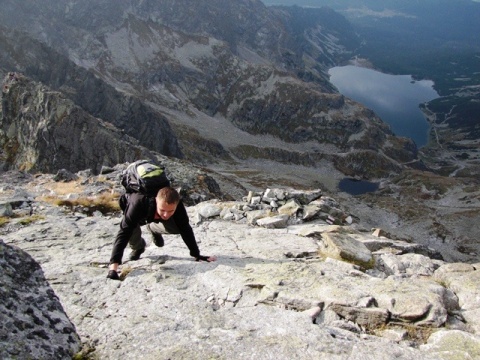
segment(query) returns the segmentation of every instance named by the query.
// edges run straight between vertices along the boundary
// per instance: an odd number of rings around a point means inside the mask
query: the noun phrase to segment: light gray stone
[[[203,202],[196,206],[197,208],[197,212],[204,218],[208,218],[206,219],[220,215],[221,211],[222,211],[222,207],[212,203]]]
[[[338,259],[348,261],[359,265],[366,268],[372,268],[374,265],[374,259],[370,251],[362,243],[347,235],[334,233],[327,233],[322,235],[321,250],[325,255]]]
[[[480,282],[480,270],[476,270],[472,265],[468,264],[454,263],[456,264],[447,264],[443,265],[435,271],[434,278],[441,284],[452,290],[458,298],[459,307],[462,309],[462,315],[471,329],[477,333],[480,333],[480,327],[478,319],[480,312],[480,289],[478,285]]]
[[[313,219],[317,217],[321,210],[320,206],[313,204],[314,205],[308,204],[303,207],[303,215],[302,219],[306,221]]]
[[[383,254],[377,257],[376,266],[381,267],[383,272],[389,275],[395,275],[406,274],[410,276],[432,276],[438,267],[438,265],[428,257],[418,254],[405,254],[401,255]]]
[[[165,235],[165,247],[159,248],[149,244],[139,261],[125,261],[120,269],[126,278],[122,281],[106,280],[108,261],[120,220],[119,215],[93,217],[56,208],[49,204],[33,204],[34,212],[43,217],[41,221],[6,231],[3,236],[6,243],[16,245],[32,255],[42,267],[49,285],[58,296],[67,316],[73,323],[86,351],[90,345],[94,355],[101,359],[132,358],[156,359],[213,357],[238,359],[267,358],[274,352],[276,358],[350,359],[353,352],[357,358],[380,359],[438,359],[446,355],[441,345],[422,350],[402,339],[402,329],[418,328],[451,332],[447,324],[474,332],[478,331],[473,324],[480,319],[474,298],[476,290],[468,285],[462,289],[459,273],[474,284],[476,271],[474,267],[464,267],[465,272],[451,271],[437,260],[431,262],[419,256],[390,255],[406,268],[404,272],[388,275],[379,268],[375,269],[381,276],[362,271],[363,267],[342,259],[323,258],[320,252],[324,237],[340,237],[353,249],[371,236],[347,226],[329,225],[319,219],[317,223],[289,225],[285,228],[267,228],[241,222],[240,216],[255,218],[264,212],[260,210],[240,211],[244,203],[227,203],[217,202],[218,206],[240,219],[226,221],[216,217],[196,223],[192,223],[202,254],[218,256],[218,261],[211,263],[194,262],[179,235]],[[374,331],[394,325],[399,327],[399,336]],[[418,270],[426,270],[440,265],[433,276],[414,274]],[[192,218],[197,214],[197,206],[191,206],[186,209]],[[476,347],[480,341],[475,335],[467,340]],[[469,347],[465,354],[475,354],[475,347]]]
[[[257,225],[260,226],[267,228],[286,228],[289,217],[288,215],[284,214],[282,215],[272,216],[259,219],[256,222]]]
[[[397,329],[393,328],[395,329],[389,329],[381,330],[380,332],[382,337],[389,339],[393,341],[398,342],[405,340],[408,336],[408,332],[404,329]]]
[[[381,327],[386,324],[389,319],[390,313],[386,309],[376,308],[363,308],[357,307],[347,306],[340,304],[331,304],[328,308],[338,314],[340,317],[353,322],[364,328],[367,327],[376,328]]]
[[[287,193],[287,197],[294,200],[299,203],[299,204],[304,205],[308,204],[318,199],[322,196],[322,191],[321,189],[309,190],[303,190],[289,189]]]
[[[256,225],[257,221],[257,220],[261,219],[270,215],[270,212],[265,210],[251,210],[253,211],[248,211],[246,215],[247,219],[247,222],[252,225]]]
[[[427,344],[420,346],[421,351],[430,352],[438,354],[439,359],[470,359],[472,360],[480,358],[479,336],[462,331],[454,330],[451,331],[441,330],[432,334],[429,338]]]
[[[0,203],[0,216],[7,217],[11,217],[13,214],[13,210],[10,202],[4,202]]]
[[[286,193],[285,190],[276,188],[274,189],[266,189],[263,196],[264,196],[264,198],[271,200],[284,200],[285,198]]]
[[[297,213],[301,208],[301,205],[294,200],[289,200],[286,204],[278,208],[278,212],[281,214],[285,214],[289,216],[290,217],[295,217]]]

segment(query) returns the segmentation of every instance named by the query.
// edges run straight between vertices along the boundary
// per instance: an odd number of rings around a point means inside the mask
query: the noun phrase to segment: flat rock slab
[[[358,266],[334,259],[323,259],[318,252],[319,246],[317,237],[302,236],[297,227],[272,229],[220,220],[202,222],[194,227],[202,254],[219,256],[217,263],[194,262],[180,237],[176,235],[165,235],[165,248],[156,248],[147,234],[147,249],[138,262],[127,261],[121,266],[124,282],[106,279],[108,261],[120,218],[66,213],[58,208],[45,207],[43,219],[3,236],[5,242],[20,247],[31,255],[41,265],[48,283],[52,287],[86,348],[102,359],[134,358],[151,359],[211,358],[226,359],[351,359],[354,353],[356,358],[381,359],[444,359],[442,338],[434,338],[434,344],[424,350],[411,347],[409,342],[370,335],[360,330],[371,325],[379,325],[387,319],[402,322],[415,321],[432,328],[443,326],[450,306],[445,288],[432,277],[420,279],[394,275],[379,277],[360,271]],[[473,349],[480,341],[477,335],[472,334],[468,339]],[[316,228],[319,233],[339,228]]]

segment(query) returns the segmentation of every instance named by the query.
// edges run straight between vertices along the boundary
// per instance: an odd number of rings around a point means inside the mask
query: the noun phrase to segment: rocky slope
[[[10,264],[12,259],[26,258],[24,250],[40,264],[48,284],[43,281],[39,268],[32,265],[38,276],[28,278],[31,288],[19,288],[13,271],[1,272],[2,291],[20,300],[14,308],[2,302],[0,314],[8,320],[0,324],[0,356],[6,359],[16,358],[26,346],[35,350],[33,358],[59,358],[115,359],[127,357],[133,359],[209,358],[230,359],[272,358],[291,359],[474,359],[480,357],[478,273],[478,264],[446,263],[437,251],[403,238],[394,238],[386,232],[363,227],[361,214],[349,213],[343,204],[319,190],[303,191],[275,188],[260,192],[251,191],[240,201],[207,201],[188,208],[202,254],[218,255],[218,262],[197,263],[187,256],[187,250],[177,235],[166,236],[166,247],[159,249],[150,243],[141,260],[122,265],[122,281],[106,280],[107,264],[120,215],[94,204],[96,198],[119,191],[118,176],[125,165],[118,165],[95,177],[88,170],[69,175],[32,175],[11,171],[1,175],[1,207],[4,225],[0,229],[0,265]],[[39,301],[30,313],[38,326],[45,319],[60,319],[56,326],[43,326],[40,334],[22,312],[28,305],[22,301],[38,295],[36,287],[53,289],[61,304],[55,306],[55,318],[48,303]],[[76,334],[63,330],[66,336],[53,339],[60,324],[74,324]],[[177,178],[187,178],[188,169]],[[49,346],[39,346],[49,339]]]
[[[2,51],[2,68],[6,70],[4,76],[8,84],[11,80],[7,73],[19,68],[23,70],[22,74],[31,80],[31,77],[38,79],[42,85],[49,84],[48,89],[61,93],[64,97],[68,98],[92,116],[111,123],[135,139],[141,139],[141,144],[151,150],[161,152],[166,155],[180,157],[182,156],[177,140],[164,116],[154,111],[139,99],[123,92],[119,92],[115,87],[100,80],[92,73],[76,65],[69,59],[58,52],[22,33],[2,27],[3,35],[0,40]],[[21,106],[21,104],[11,104],[10,106]]]
[[[302,142],[296,152],[285,149],[286,141],[278,148],[279,141],[267,136],[253,138],[237,135],[238,128],[229,127],[221,140],[235,145],[236,158],[242,160],[242,167],[236,167],[229,173],[223,165],[210,166],[202,170],[209,176],[198,176],[198,180],[206,190],[207,195],[198,197],[196,202],[214,197],[237,199],[241,198],[241,185],[257,189],[263,187],[292,185],[305,187],[320,186],[334,193],[337,180],[346,174],[361,175],[400,173],[399,175],[383,181],[379,191],[372,195],[364,195],[361,203],[351,199],[347,200],[354,212],[360,212],[369,217],[369,226],[384,228],[403,237],[415,237],[422,234],[420,241],[441,251],[445,259],[453,261],[475,261],[480,251],[477,239],[480,231],[470,223],[479,215],[479,194],[475,179],[448,178],[420,171],[405,171],[399,162],[392,163],[392,158],[373,150],[380,143],[390,144],[396,139],[400,146],[402,141],[379,131],[380,123],[361,130],[365,140],[372,144],[372,150],[365,151],[355,150],[345,154],[337,153],[343,142],[352,145],[356,143],[356,137],[347,142],[341,129],[348,127],[348,121],[362,128],[356,108],[352,107],[352,115],[339,117],[337,121],[329,123],[332,132],[320,134],[331,138],[314,144],[324,149],[324,153],[305,154],[301,149],[315,142]],[[160,159],[173,173],[179,163],[139,145],[138,140],[131,138],[110,123],[94,118],[63,95],[29,79],[18,73],[11,73],[6,76],[2,93],[2,118],[0,137],[3,149],[3,168],[14,167],[22,170],[53,173],[61,169],[76,171],[89,167],[97,175],[104,166],[131,161],[143,157]],[[344,100],[337,106],[332,100],[343,100],[335,95],[320,95],[330,101],[329,113],[335,111],[336,106],[347,107],[348,101]],[[217,123],[207,128],[220,135],[225,128]],[[267,162],[263,160],[266,152],[276,161]],[[220,188],[213,187],[209,177],[221,184]],[[311,102],[312,109],[321,106],[321,102]],[[413,149],[409,152],[407,147],[403,160],[408,159]],[[219,146],[219,153],[228,157]],[[259,150],[259,140],[264,148]],[[304,136],[308,136],[309,132],[303,131]],[[244,111],[245,105],[237,110]],[[328,146],[329,141],[337,143]]]
[[[354,40],[353,32],[336,15],[322,9],[309,12],[298,9],[267,9],[257,2],[235,2],[230,4],[240,15],[236,21],[207,22],[199,15],[206,12],[218,19],[231,19],[231,11],[213,2],[182,3],[162,1],[160,9],[154,2],[117,2],[113,13],[109,3],[50,1],[42,3],[5,1],[2,5],[1,64],[9,90],[2,93],[2,162],[4,170],[10,167],[54,172],[64,167],[72,171],[88,167],[95,172],[149,151],[188,160],[204,166],[209,175],[223,182],[222,195],[239,199],[238,183],[256,190],[272,186],[319,187],[336,194],[338,181],[347,175],[380,180],[380,192],[356,198],[339,193],[354,213],[361,213],[371,227],[381,227],[398,236],[412,238],[438,249],[447,260],[475,262],[479,254],[478,231],[474,224],[479,215],[478,181],[470,170],[479,162],[473,154],[476,139],[469,140],[473,147],[465,156],[459,149],[452,153],[436,148],[423,157],[430,167],[449,177],[435,175],[417,159],[417,150],[409,140],[392,136],[387,127],[368,110],[332,92],[331,85],[325,82],[321,70],[350,55],[349,48]],[[66,104],[73,116],[63,119],[69,127],[51,128],[59,125],[52,104]],[[18,82],[7,75],[12,69],[21,71],[23,81]],[[69,140],[52,138],[48,144],[42,136],[56,134]],[[33,102],[45,117],[39,116],[32,107]],[[62,148],[48,147],[57,141]],[[13,94],[27,102],[25,107]],[[417,171],[406,171],[408,165]]]
[[[398,172],[402,164],[416,160],[416,148],[410,140],[394,138],[388,128],[373,113],[333,92],[325,71],[342,58],[350,56],[349,48],[355,41],[355,34],[342,17],[326,9],[313,10],[316,16],[297,10],[269,10],[260,2],[228,2],[220,7],[214,2],[145,2],[134,4],[128,1],[116,2],[114,12],[107,3],[99,5],[88,2],[46,1],[40,7],[35,3],[24,13],[14,1],[5,3],[3,48],[4,52],[2,67],[14,69],[63,93],[94,116],[110,122],[141,142],[143,146],[166,155],[180,157],[208,164],[219,161],[227,169],[236,168],[250,152],[262,159],[292,163],[289,158],[307,157],[313,170],[325,157],[342,172],[367,177],[378,177]],[[25,56],[25,48],[39,49],[33,57]],[[251,150],[245,154],[245,147],[238,158],[239,146],[249,145]],[[14,22],[8,17],[9,13],[19,14]],[[279,159],[272,157],[272,150],[277,155],[286,154]],[[177,141],[181,149],[174,148]]]
[[[27,171],[40,171],[53,173],[60,169],[69,169],[75,172],[89,167],[98,174],[103,164],[117,163],[134,160],[139,157],[151,158],[153,154],[111,124],[102,121],[93,117],[61,94],[51,90],[42,85],[31,81],[18,73],[9,73],[3,85],[2,98],[2,105],[1,141],[3,149],[3,168],[11,167]]]

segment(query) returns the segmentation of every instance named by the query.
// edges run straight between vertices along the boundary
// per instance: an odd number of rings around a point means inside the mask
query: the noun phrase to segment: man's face
[[[177,203],[169,204],[162,200],[158,201],[157,199],[157,212],[161,219],[164,220],[168,220],[174,213],[177,207]]]

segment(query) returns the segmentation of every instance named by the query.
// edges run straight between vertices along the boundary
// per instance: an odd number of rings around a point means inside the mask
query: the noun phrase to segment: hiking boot
[[[152,234],[152,240],[154,244],[158,247],[163,247],[164,245],[164,240],[162,235],[160,234]]]
[[[107,275],[107,278],[114,280],[120,280],[120,278],[118,274],[115,270],[110,270]]]
[[[145,248],[140,248],[142,249],[134,250],[130,253],[129,259],[132,261],[135,261],[139,259],[142,253],[143,254],[145,252]]]

